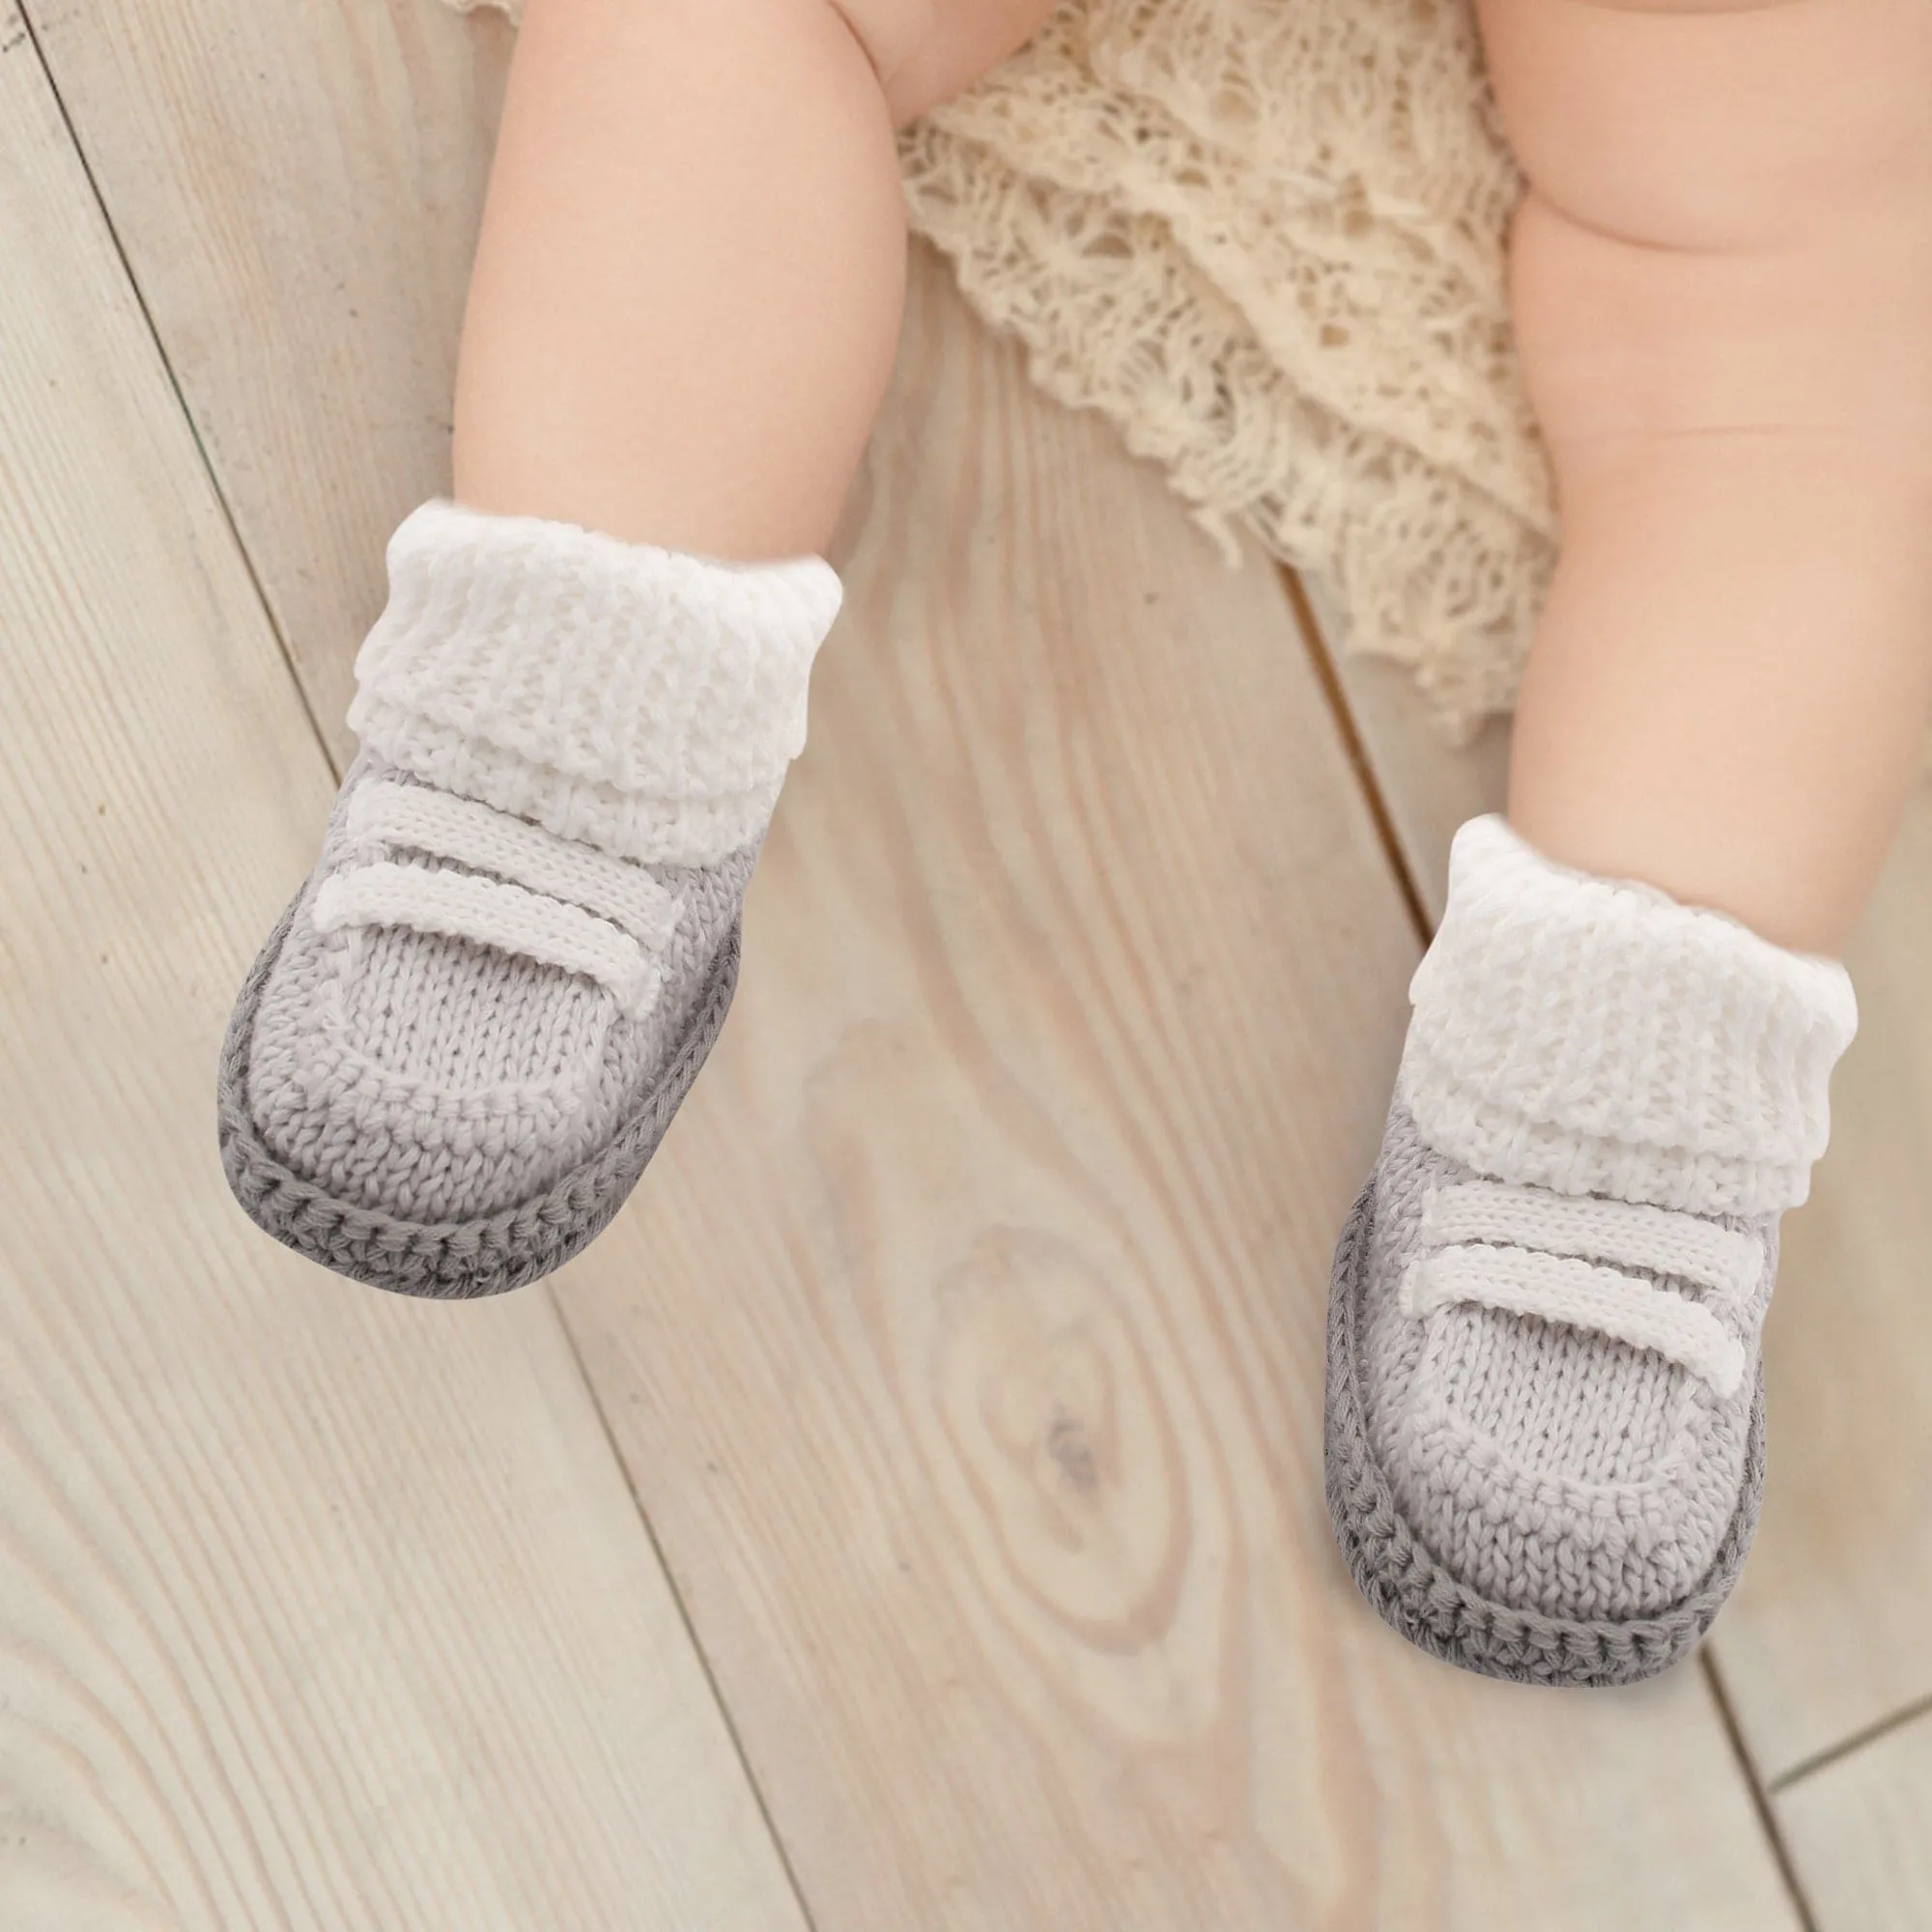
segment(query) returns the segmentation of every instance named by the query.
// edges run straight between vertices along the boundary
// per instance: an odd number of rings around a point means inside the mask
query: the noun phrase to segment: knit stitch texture
[[[1476,1170],[1576,1194],[1597,1193],[1705,1214],[1776,1212],[1801,1204],[1829,1134],[1828,1076],[1857,1030],[1856,997],[1842,966],[1775,948],[1731,919],[1680,906],[1647,887],[1594,878],[1547,862],[1496,816],[1463,826],[1452,846],[1449,896],[1441,928],[1411,983],[1413,1016],[1398,1087],[1426,1140]]]
[[[220,1093],[223,1154],[238,1199],[269,1232],[324,1264],[376,1285],[444,1296],[492,1293],[546,1273],[588,1240],[622,1205],[722,1026],[735,978],[742,902],[771,803],[804,733],[805,679],[838,602],[837,577],[815,560],[751,568],[708,563],[535,520],[493,518],[437,503],[413,514],[391,544],[392,599],[359,658],[355,718],[365,745],[344,784],[316,867],[257,963],[232,1021]]]
[[[790,761],[804,749],[809,668],[841,603],[837,573],[816,557],[755,568],[720,564],[543,520],[493,517],[439,501],[416,510],[388,544],[389,603],[359,652],[349,722],[366,750],[428,784],[476,800],[623,859],[688,866],[712,864],[761,837]]]
[[[1413,984],[1414,1021],[1379,1159],[1338,1253],[1331,1306],[1328,1487],[1338,1536],[1367,1595],[1405,1634],[1474,1669],[1554,1682],[1615,1683],[1665,1666],[1697,1639],[1736,1579],[1755,1520],[1762,1466],[1761,1330],[1776,1277],[1779,1210],[1802,1197],[1827,1129],[1826,1083],[1856,1019],[1842,968],[1783,952],[1732,923],[1643,888],[1589,878],[1546,862],[1496,820],[1459,833],[1444,923]]]
[[[1331,1522],[1350,1573],[1369,1603],[1393,1629],[1432,1656],[1493,1678],[1555,1687],[1609,1687],[1656,1676],[1688,1655],[1711,1625],[1740,1576],[1762,1502],[1765,1463],[1762,1378],[1753,1392],[1738,1502],[1710,1569],[1684,1601],[1654,1616],[1580,1618],[1512,1605],[1469,1585],[1425,1543],[1405,1513],[1370,1442],[1364,1401],[1367,1377],[1360,1341],[1376,1228],[1377,1181],[1372,1180],[1356,1203],[1338,1246],[1329,1314],[1327,1351],[1325,1489]]]

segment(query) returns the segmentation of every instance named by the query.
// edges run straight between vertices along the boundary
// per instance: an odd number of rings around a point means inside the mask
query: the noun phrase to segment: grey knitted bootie
[[[557,1267],[604,1228],[633,1188],[721,1030],[736,980],[742,896],[788,763],[802,747],[809,668],[839,605],[837,576],[818,559],[753,567],[720,565],[536,520],[496,518],[437,502],[415,512],[391,539],[389,604],[361,651],[350,722],[363,743],[333,811],[319,863],[255,963],[233,1016],[220,1067],[218,1120],[224,1168],[242,1207],[275,1238],[337,1271],[384,1289],[444,1298],[514,1289]]]
[[[1493,817],[1458,833],[1445,921],[1412,985],[1413,1019],[1380,1155],[1339,1245],[1330,1298],[1326,1490],[1337,1537],[1358,1583],[1382,1617],[1422,1648],[1471,1669],[1521,1681],[1606,1686],[1656,1674],[1693,1648],[1736,1582],[1755,1526],[1765,1468],[1760,1337],[1776,1269],[1778,1216],[1803,1200],[1828,1134],[1828,1076],[1857,1026],[1854,997],[1842,967],[1774,948],[1729,919],[1549,864]]]

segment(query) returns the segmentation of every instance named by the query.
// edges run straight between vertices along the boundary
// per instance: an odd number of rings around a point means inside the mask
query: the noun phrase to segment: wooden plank
[[[458,328],[512,35],[496,14],[465,19],[430,0],[200,0],[188,9],[130,0],[34,0],[28,11],[270,605],[337,759],[354,746],[343,724],[354,652],[383,600],[386,535],[414,504],[448,490],[449,413]]]
[[[1420,701],[1411,672],[1388,660],[1347,655],[1340,611],[1319,584],[1303,584],[1363,752],[1371,768],[1410,881],[1432,925],[1441,918],[1450,844],[1455,829],[1470,817],[1504,809],[1511,735],[1507,720],[1492,720],[1466,748],[1449,747]]]
[[[1815,1175],[1812,1201],[1786,1219],[1779,1290],[1766,1335],[1773,1471],[1757,1544],[1736,1599],[1718,1627],[1713,1648],[1758,1770],[1770,1779],[1932,1692],[1924,1605],[1932,1599],[1932,1406],[1923,1400],[1921,1364],[1932,1357],[1932,1021],[1924,998],[1932,980],[1932,779],[1919,784],[1877,895],[1847,953],[1862,1008],[1861,1033],[1833,1081],[1833,1144]],[[1450,835],[1463,817],[1501,804],[1508,732],[1496,725],[1466,754],[1445,748],[1397,669],[1344,657],[1339,676],[1425,905],[1439,912]]]
[[[1861,1032],[1833,1083],[1833,1137],[1807,1206],[1786,1219],[1780,1286],[1768,1334],[1773,1471],[1757,1548],[1720,1634],[1719,1660],[1755,1757],[1771,1777],[1932,1693],[1927,1605],[1932,1599],[1932,1406],[1925,1398],[1925,1364],[1932,1359],[1932,784],[1920,785],[1874,902],[1847,953],[1861,1002]]]
[[[273,1247],[228,1201],[213,1149],[213,1080],[221,1024],[249,954],[309,863],[333,785],[16,14],[0,8],[0,1922],[20,1932],[270,1926],[335,1932],[801,1926],[781,1865],[551,1302],[540,1294],[466,1312],[392,1301],[334,1281]]]
[[[1013,365],[964,329],[925,267],[915,340],[859,554],[855,615],[822,677],[820,739],[767,862],[744,1008],[638,1212],[581,1269],[576,1318],[634,1462],[668,1520],[761,1753],[784,1778],[783,1829],[809,1845],[821,1924],[1278,1925],[1284,1905],[1404,1925],[1548,1924],[1546,1887],[1578,1901],[1576,1924],[1790,1922],[1700,1686],[1576,1706],[1496,1691],[1411,1657],[1365,1617],[1326,1548],[1315,1454],[1321,1285],[1329,1236],[1375,1141],[1413,949],[1266,572],[1225,580],[1150,479],[1022,394]],[[472,214],[415,203],[406,168],[345,161],[336,124],[393,148],[357,77],[381,71],[384,109],[471,155],[462,118],[418,106],[467,83],[445,38],[420,67],[384,53],[402,8],[290,0],[161,21],[128,1],[98,0],[112,46],[50,21],[54,60],[272,599],[354,617],[343,639],[296,639],[317,709],[338,716],[349,644],[378,602],[375,558],[388,517],[440,478],[435,374],[331,291],[367,236],[449,328],[460,302],[440,246]],[[395,440],[371,456],[332,402],[278,394],[290,366],[327,371],[370,366]],[[238,47],[286,44],[301,21],[305,71],[258,111]],[[308,557],[286,537],[344,486],[391,494]],[[304,352],[262,361],[234,313]],[[176,123],[229,128],[191,168]],[[247,148],[266,192],[236,201],[232,155]],[[914,491],[913,451],[936,428],[941,463]],[[1216,1018],[1191,1053],[1179,1049],[1202,1004]]]
[[[1234,575],[1103,426],[1044,405],[922,254],[902,367],[854,523],[848,614],[817,670],[812,745],[794,776],[753,894],[745,980],[730,1028],[631,1211],[558,1292],[820,1925],[829,1928],[1176,1928],[1788,1926],[1794,1918],[1700,1676],[1622,1696],[1551,1697],[1469,1679],[1406,1649],[1361,1605],[1330,1545],[1320,1487],[1323,1306],[1330,1242],[1378,1141],[1416,944],[1278,580],[1259,559]]]
[[[1921,1932],[1932,1923],[1932,1714],[1905,1723],[1786,1788],[1776,1796],[1776,1810],[1795,1863],[1812,1903],[1818,1932]]]

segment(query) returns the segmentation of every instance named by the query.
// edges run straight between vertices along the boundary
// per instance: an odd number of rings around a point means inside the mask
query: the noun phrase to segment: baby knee
[[[901,126],[967,89],[1030,40],[1051,12],[1056,0],[833,0],[869,54],[895,121]]]
[[[1932,203],[1932,9],[1919,0],[1479,0],[1492,74],[1508,133],[1538,194],[1571,218],[1612,235],[1660,246],[1724,250],[1778,245],[1853,218],[1861,207],[1915,197]]]
[[[923,57],[939,33],[942,15],[942,0],[829,0],[832,6],[846,21],[876,71],[882,87],[890,91],[895,77]]]

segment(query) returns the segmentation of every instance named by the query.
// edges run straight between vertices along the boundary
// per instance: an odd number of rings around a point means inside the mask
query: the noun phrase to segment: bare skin
[[[1920,761],[1932,706],[1932,8],[1907,0],[1482,0],[1486,44],[1504,119],[1532,185],[1515,232],[1514,303],[1527,377],[1555,465],[1564,527],[1563,556],[1521,696],[1509,806],[1513,823],[1550,857],[1601,874],[1636,878],[1738,918],[1779,945],[1835,955],[1868,896]]]
[[[1045,0],[529,0],[515,58],[467,314],[456,397],[455,491],[472,507],[573,522],[619,536],[724,559],[760,560],[821,552],[829,541],[890,373],[904,297],[905,227],[894,128],[971,82],[1028,39],[1052,4]]]
[[[1486,42],[1503,115],[1531,185],[1515,236],[1514,298],[1525,367],[1556,468],[1565,553],[1521,695],[1509,811],[1523,836],[1556,859],[1727,912],[1787,947],[1836,953],[1869,893],[1914,776],[1932,708],[1932,10],[1921,0],[1481,0]],[[829,540],[889,374],[903,297],[904,235],[893,128],[974,80],[1036,30],[1047,0],[533,0],[515,63],[467,320],[457,400],[456,494],[475,507],[559,519],[702,554],[753,560],[820,551]]]

